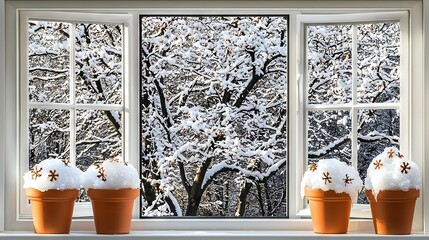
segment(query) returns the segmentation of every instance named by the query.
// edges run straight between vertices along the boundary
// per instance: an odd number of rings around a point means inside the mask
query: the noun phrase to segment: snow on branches
[[[178,209],[183,215],[208,215],[231,216],[243,214],[245,201],[251,195],[260,194],[261,207],[256,200],[251,207],[256,210],[245,213],[254,216],[260,216],[261,212],[278,216],[285,215],[284,200],[274,195],[286,191],[283,176],[286,163],[287,36],[287,19],[282,17],[142,17],[142,103],[143,167],[143,181],[146,205],[143,210],[145,215],[179,215]],[[271,189],[265,189],[266,194],[261,194],[266,184],[273,184]],[[270,205],[270,209],[264,209],[263,201]],[[245,181],[247,191],[240,191]]]

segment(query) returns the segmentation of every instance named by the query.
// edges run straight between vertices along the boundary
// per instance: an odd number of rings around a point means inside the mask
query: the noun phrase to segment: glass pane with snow
[[[340,104],[350,102],[352,97],[352,36],[352,25],[317,25],[317,26],[307,26],[307,70],[308,80],[307,84],[308,104]]]
[[[38,109],[32,108],[29,111],[29,161],[30,170],[36,164],[46,159],[52,158],[67,159],[69,158],[70,144],[70,131],[69,126],[70,112],[67,110],[54,110]]]
[[[117,111],[91,110],[77,110],[76,115],[76,164],[81,170],[85,171],[93,162],[101,161],[119,156],[121,156],[122,150],[122,113]]]
[[[363,24],[357,26],[357,51],[358,55],[357,60],[357,75],[358,79],[357,100],[360,103],[399,102],[400,96],[400,26],[399,22],[387,22],[383,23]]]
[[[400,127],[400,118],[398,110],[390,109],[375,109],[371,110],[358,110],[358,164],[357,168],[362,179],[366,179],[366,172],[371,161],[387,147],[395,146],[395,147],[399,148]],[[360,192],[358,199],[358,203],[368,203],[366,198],[364,192]]]
[[[76,103],[122,104],[122,82],[123,76],[122,65],[123,43],[123,32],[122,25],[86,24],[80,23],[76,25],[75,54],[76,88]]]
[[[69,72],[70,68],[70,45],[69,41],[70,29],[70,24],[58,22],[34,21],[29,21],[28,26],[28,88],[29,100],[32,102],[43,102],[64,103],[69,102],[70,82]]]
[[[141,85],[141,161],[143,172],[142,216],[152,216],[283,217],[287,216],[287,96],[287,17],[247,16],[233,17],[214,16],[189,17],[169,16],[165,17],[141,17],[142,34]]]
[[[351,121],[350,112],[348,111],[338,110],[340,111],[308,111],[308,160],[311,162],[316,162],[320,159],[336,158],[345,162],[350,162],[351,158]]]

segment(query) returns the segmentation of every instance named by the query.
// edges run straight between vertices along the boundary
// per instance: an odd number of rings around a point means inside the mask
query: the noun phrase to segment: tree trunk
[[[189,196],[188,194],[188,200],[186,212],[185,216],[197,216],[198,211],[201,200],[201,196]]]
[[[248,194],[249,193],[252,186],[252,183],[251,183],[246,180],[240,192],[238,199],[238,203],[237,210],[235,216],[243,216],[245,212],[247,202],[247,198]]]
[[[261,187],[259,183],[256,184],[257,188],[258,204],[260,208],[261,212],[261,215],[264,216],[265,216],[265,212],[263,200]]]
[[[268,182],[264,182],[264,189],[265,199],[267,207],[267,212],[270,213],[272,212],[272,206],[270,196],[268,189],[269,187],[267,183]]]

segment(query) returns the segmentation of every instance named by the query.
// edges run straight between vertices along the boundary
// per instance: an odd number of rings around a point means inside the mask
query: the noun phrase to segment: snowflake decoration
[[[403,155],[402,155],[399,151],[397,154],[397,157],[402,158],[405,156]]]
[[[41,176],[41,170],[42,172],[43,168],[38,168],[38,166],[35,166],[31,172],[32,176],[32,180],[36,180],[37,178]]]
[[[106,176],[105,171],[103,167],[100,167],[98,173],[97,177],[102,179],[102,181],[107,181],[107,174]]]
[[[70,162],[71,163],[70,159],[65,159],[61,161],[67,166],[69,166]]]
[[[52,170],[48,171],[50,172],[48,176],[49,177],[51,182],[58,179],[59,175],[59,174],[56,173],[56,170]]]
[[[383,162],[382,164],[381,159],[376,160],[373,164],[374,164],[374,168],[375,170],[380,169],[381,169],[382,165],[383,167]]]
[[[328,172],[324,173],[323,174],[322,180],[326,181],[325,182],[325,186],[326,185],[328,181],[330,184],[331,182],[332,177],[328,176],[331,174]]]
[[[314,163],[310,163],[308,166],[308,170],[314,172],[316,169],[317,171],[317,165]]]
[[[352,181],[355,179],[351,178],[350,177],[347,173],[345,176],[345,179],[343,179],[345,183],[345,187],[347,184],[352,184]]]
[[[388,158],[393,158],[393,157],[395,153],[396,152],[392,149],[391,149],[387,152]]]
[[[409,163],[403,162],[404,163],[400,166],[401,168],[401,173],[403,173],[407,174],[408,172],[409,170],[410,172],[411,166],[409,166]]]

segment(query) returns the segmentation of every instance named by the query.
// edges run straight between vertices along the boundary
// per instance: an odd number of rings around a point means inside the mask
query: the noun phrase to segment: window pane
[[[359,126],[358,133],[358,170],[362,179],[366,179],[366,173],[369,165],[373,158],[382,153],[385,148],[388,147],[394,146],[399,148],[400,126],[400,118],[397,110],[387,109],[379,109],[377,110],[360,110],[358,113],[358,122]],[[368,203],[366,198],[364,192],[360,192],[358,199],[358,203]]]
[[[76,71],[76,103],[122,104],[122,48],[123,44],[122,33],[122,25],[86,24],[76,24],[76,28],[75,53],[76,57],[75,61]]]
[[[317,161],[320,159],[336,158],[345,162],[350,162],[351,158],[351,119],[349,111],[308,111],[308,161]]]
[[[32,102],[49,102],[64,103],[69,101],[69,74],[70,54],[69,33],[70,25],[65,23],[38,21],[29,21],[28,26],[28,61],[29,67],[28,71],[29,84],[28,88],[29,92],[29,100]]]
[[[76,115],[76,157],[77,159],[76,164],[81,170],[85,171],[90,165],[96,161],[102,161],[106,159],[121,156],[122,148],[122,113],[115,111],[85,110],[77,110]]]
[[[351,56],[352,40],[352,25],[320,25],[316,26],[307,26],[307,51],[308,77],[308,104],[338,104],[350,102],[352,97],[352,60]]]
[[[142,67],[141,92],[142,114],[141,121],[142,153],[141,157],[144,193],[142,197],[142,216],[210,216],[283,217],[287,216],[286,158],[287,154],[287,17],[208,17],[141,17],[142,41],[141,63]]]
[[[29,109],[29,163],[30,169],[39,162],[49,158],[54,158],[65,159],[69,158],[69,150],[70,146],[69,133],[69,123],[70,113],[66,110],[55,110]]]
[[[358,88],[357,99],[359,103],[399,102],[400,84],[400,26],[398,22],[389,22],[385,23],[365,24],[357,26],[358,42],[357,48],[358,56],[357,62]]]

